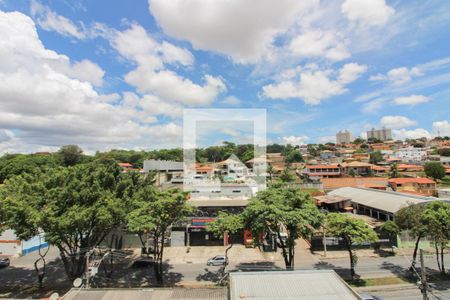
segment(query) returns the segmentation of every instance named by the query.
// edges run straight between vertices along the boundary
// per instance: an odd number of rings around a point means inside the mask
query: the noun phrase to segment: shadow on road
[[[34,269],[16,266],[12,265],[6,268],[0,269],[0,298],[8,297],[15,298],[26,298],[30,297],[37,298],[48,297],[52,292],[56,291],[60,293],[70,290],[71,285],[70,281],[66,277],[62,263],[59,259],[55,260],[47,263],[46,270],[46,275],[44,279],[44,285],[42,289],[39,289],[37,275]]]

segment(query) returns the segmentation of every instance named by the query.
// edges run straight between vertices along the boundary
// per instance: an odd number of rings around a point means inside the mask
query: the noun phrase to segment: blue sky
[[[333,141],[337,130],[348,129],[357,137],[372,127],[386,126],[393,129],[394,137],[399,139],[450,135],[450,1],[434,1],[344,0],[340,1],[252,0],[245,1],[193,0],[74,1],[64,0],[0,0],[0,147],[0,153],[53,150],[65,144],[78,144],[89,152],[114,148],[145,149],[181,146],[183,108],[267,108],[267,130],[269,142],[296,144]],[[240,129],[223,130],[205,144],[217,144],[222,139],[238,141],[249,136]]]

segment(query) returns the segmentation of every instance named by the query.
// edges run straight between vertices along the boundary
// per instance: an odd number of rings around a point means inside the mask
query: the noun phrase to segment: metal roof
[[[230,300],[245,299],[262,299],[266,300],[277,299],[302,299],[313,300],[362,299],[332,270],[298,270],[294,271],[282,271],[230,273]]]
[[[225,288],[214,288],[210,289],[204,288],[197,288],[193,289],[185,288],[150,288],[132,289],[128,288],[118,289],[102,289],[72,289],[62,298],[65,300],[124,300],[128,299],[139,300],[167,300],[171,299],[180,300],[223,300],[227,299],[227,292]]]
[[[390,213],[395,213],[402,208],[414,204],[423,203],[439,199],[432,197],[423,197],[389,191],[384,191],[380,190],[363,188],[344,187],[332,191],[328,194],[351,198],[352,202]]]

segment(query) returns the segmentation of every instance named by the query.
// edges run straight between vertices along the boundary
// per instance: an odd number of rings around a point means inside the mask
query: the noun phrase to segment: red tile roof
[[[337,168],[341,167],[337,164],[331,164],[329,165],[306,165],[305,167],[308,169],[325,169],[333,168]]]
[[[388,182],[387,178],[377,177],[345,177],[340,178],[323,178],[321,179],[324,189],[334,189],[344,187],[362,187],[375,188],[379,188],[387,186],[387,182]]]
[[[409,183],[428,184],[435,184],[435,181],[432,180],[427,178],[392,178],[387,182],[391,183],[400,184]]]
[[[133,165],[129,163],[118,163],[119,166],[122,167],[126,168],[129,167],[133,167]]]

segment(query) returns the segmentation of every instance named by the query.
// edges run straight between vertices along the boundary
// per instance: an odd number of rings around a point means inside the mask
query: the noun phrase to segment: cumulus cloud
[[[343,42],[337,38],[337,34],[331,31],[311,30],[297,36],[291,40],[289,48],[294,55],[305,57],[324,57],[334,61],[338,61],[349,57],[351,55]]]
[[[151,37],[142,26],[133,23],[129,29],[122,31],[115,31],[107,36],[110,40],[111,44],[118,52],[123,57],[136,63],[137,67],[129,73],[125,75],[125,81],[136,88],[141,94],[152,94],[164,101],[177,102],[189,105],[207,105],[213,102],[221,92],[227,91],[225,84],[220,78],[207,75],[203,77],[203,85],[192,82],[190,79],[182,77],[172,70],[167,69],[166,64],[170,64],[177,63],[185,66],[192,65],[194,59],[192,54],[187,50],[165,42],[160,43]]]
[[[394,139],[398,140],[413,139],[417,139],[422,138],[424,137],[428,139],[432,138],[432,137],[431,133],[426,130],[422,128],[418,128],[413,130],[401,129],[397,130],[393,130],[393,135]]]
[[[15,136],[8,141],[4,141],[0,151],[34,151],[43,147],[57,147],[64,144],[76,143],[91,149],[104,149],[105,147],[124,146],[132,143],[144,146],[155,137],[160,137],[161,145],[180,139],[180,127],[174,123],[153,125],[148,122],[148,115],[136,107],[133,101],[124,101],[120,104],[112,105],[119,98],[117,94],[101,95],[94,88],[89,78],[81,79],[67,74],[89,68],[99,71],[92,64],[84,62],[72,63],[68,57],[45,48],[39,38],[33,20],[23,14],[16,12],[6,13],[0,11],[0,83],[0,128],[5,132],[14,132]],[[156,102],[155,107],[159,108],[161,104]],[[145,108],[144,100],[141,109]],[[97,81],[98,76],[91,81]]]
[[[441,136],[450,136],[450,123],[446,120],[442,120],[444,121],[437,121],[432,123],[433,132]]]
[[[404,128],[413,126],[417,124],[417,122],[410,119],[406,117],[396,115],[398,116],[385,116],[381,118],[380,123],[383,126],[388,128],[395,129]]]
[[[401,67],[400,68],[390,69],[392,70],[388,71],[386,75],[380,74],[376,74],[378,75],[371,76],[369,80],[374,81],[388,81],[390,84],[398,86],[408,82],[413,78],[418,76],[422,76],[423,74],[419,68],[415,67],[411,68]]]
[[[159,0],[149,0],[149,9],[152,14],[165,33],[176,38],[189,41],[195,49],[208,50],[223,54],[232,58],[237,63],[254,63],[262,57],[269,55],[272,50],[274,40],[276,36],[287,31],[299,15],[316,5],[317,1],[313,0],[307,1],[285,0],[277,1],[275,6],[271,0],[255,0],[243,1],[235,0],[227,1],[205,0],[173,0],[169,1]]]
[[[222,101],[223,105],[224,104],[233,106],[240,105],[242,101],[238,98],[234,96],[228,96],[223,100]]]
[[[287,145],[288,144],[295,146],[300,145],[305,145],[309,139],[309,137],[305,135],[301,135],[303,136],[284,136],[280,138],[283,144]]]
[[[280,82],[263,86],[263,96],[273,99],[280,99],[299,98],[308,104],[317,105],[323,100],[333,96],[343,94],[346,90],[345,85],[355,81],[366,70],[366,66],[355,64],[357,63],[350,63],[343,66],[339,71],[336,78],[332,78],[334,72],[331,70],[319,70],[315,68],[300,70],[299,73],[299,79],[297,80],[293,77],[288,80],[281,80]]]
[[[385,25],[395,12],[394,8],[387,5],[385,0],[345,0],[342,5],[341,8],[342,13],[351,21],[360,23],[360,24],[368,26],[376,26]]]
[[[411,96],[406,96],[398,97],[393,100],[393,103],[397,105],[415,105],[421,103],[425,103],[430,101],[430,98],[426,96],[422,95],[409,95]]]
[[[347,63],[349,64],[345,64],[341,69],[340,68],[338,81],[342,84],[347,84],[352,82],[359,78],[361,75],[367,71],[367,66],[365,65],[360,65],[356,63]]]
[[[87,35],[83,29],[83,27],[75,24],[70,20],[63,16],[59,15],[46,6],[38,2],[39,1],[32,0],[30,4],[30,11],[31,15],[37,22],[42,29],[49,31],[55,31],[65,36],[72,37],[79,39],[83,39],[87,37]]]

